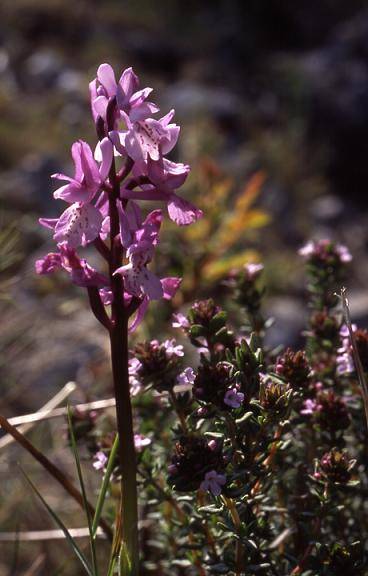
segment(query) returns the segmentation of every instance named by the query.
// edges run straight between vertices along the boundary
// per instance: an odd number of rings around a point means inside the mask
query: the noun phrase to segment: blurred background
[[[89,311],[83,291],[71,286],[66,277],[35,277],[34,260],[52,247],[48,233],[37,225],[38,216],[54,216],[62,208],[53,200],[50,173],[71,171],[70,146],[77,138],[96,141],[90,116],[88,86],[100,62],[110,62],[117,72],[132,65],[143,86],[154,86],[154,97],[164,114],[173,107],[183,131],[174,158],[193,165],[185,193],[206,213],[203,220],[187,230],[165,224],[157,269],[159,273],[184,275],[183,288],[170,309],[167,303],[154,307],[139,336],[166,337],[172,332],[169,321],[171,312],[196,298],[209,295],[227,301],[223,282],[231,270],[249,261],[264,261],[267,287],[267,313],[277,320],[269,335],[270,344],[297,345],[305,317],[303,267],[295,252],[309,238],[330,237],[348,245],[355,258],[348,283],[354,320],[364,323],[368,316],[367,280],[368,206],[366,187],[368,176],[368,8],[365,0],[332,0],[285,2],[278,0],[206,0],[201,1],[153,0],[0,0],[0,412],[8,417],[37,410],[69,380],[76,380],[78,387],[72,401],[106,398],[111,394],[106,337]],[[33,525],[38,503],[23,505],[26,491],[15,465],[20,458],[37,474],[37,467],[14,445],[0,452],[0,531],[24,530]],[[43,568],[29,574],[79,573],[56,571],[61,562],[54,558],[52,545],[3,543],[0,538],[0,575],[28,574],[27,569],[41,555]],[[66,466],[71,462],[63,437],[64,423],[42,423],[32,433],[35,443],[45,442],[51,455]],[[69,520],[81,525],[71,506]],[[39,517],[39,528],[50,522],[45,516]]]

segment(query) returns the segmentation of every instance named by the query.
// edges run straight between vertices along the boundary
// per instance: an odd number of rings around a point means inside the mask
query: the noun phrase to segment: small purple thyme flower
[[[172,317],[172,326],[175,328],[179,328],[186,329],[190,327],[190,323],[186,316],[184,314],[180,313],[174,313]]]
[[[103,470],[105,467],[108,461],[108,457],[107,456],[104,452],[100,451],[95,454],[93,465],[93,467],[97,470]]]
[[[138,374],[139,370],[142,365],[140,361],[136,358],[130,358],[128,366],[129,375],[130,391],[132,396],[136,396],[142,389],[142,384],[139,379]]]
[[[352,256],[346,246],[336,243],[326,239],[315,241],[310,241],[298,251],[299,255],[309,261],[313,260],[326,262],[336,258],[341,263],[348,263],[352,261]]]
[[[183,345],[177,345],[175,339],[170,339],[172,340],[167,340],[163,342],[163,346],[165,347],[168,358],[170,358],[175,355],[176,356],[183,357],[184,355]]]
[[[306,399],[303,403],[303,407],[301,411],[299,412],[303,415],[313,415],[318,409],[318,405],[316,401],[312,399]]]
[[[224,402],[227,405],[233,408],[239,408],[242,404],[244,400],[244,395],[243,393],[238,391],[237,388],[232,388],[225,393]]]
[[[188,391],[193,386],[195,378],[195,373],[193,369],[189,366],[179,374],[176,380],[179,385],[188,387]]]
[[[134,437],[134,442],[137,452],[142,452],[144,448],[151,444],[151,439],[141,434],[135,434]]]
[[[205,474],[205,478],[200,485],[200,489],[204,491],[210,491],[214,496],[218,496],[221,494],[222,488],[226,483],[226,476],[222,474],[218,474],[215,470],[211,470]]]

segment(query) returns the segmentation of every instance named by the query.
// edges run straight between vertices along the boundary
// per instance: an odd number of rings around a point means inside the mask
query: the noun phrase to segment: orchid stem
[[[122,495],[121,499],[122,539],[121,550],[125,559],[123,576],[138,576],[139,570],[138,514],[136,475],[136,458],[134,441],[133,422],[129,381],[128,362],[129,358],[128,345],[128,320],[129,316],[124,301],[124,287],[121,275],[114,275],[115,270],[121,265],[123,258],[123,252],[120,242],[115,242],[119,232],[119,219],[117,207],[117,200],[119,196],[119,182],[116,176],[115,162],[113,161],[110,173],[110,181],[113,187],[113,193],[109,198],[109,209],[111,242],[109,270],[113,299],[111,309],[111,326],[109,331],[110,335],[112,370],[116,403],[117,427],[119,438],[119,452],[122,471],[121,488]]]

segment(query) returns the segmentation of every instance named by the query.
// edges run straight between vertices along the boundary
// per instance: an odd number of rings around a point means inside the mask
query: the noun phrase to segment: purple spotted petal
[[[82,205],[78,203],[74,203],[61,215],[55,227],[54,239],[58,242],[66,241],[70,247],[76,247],[80,245],[84,246],[96,239],[99,234],[101,227],[103,218],[99,210],[90,204],[86,204]]]
[[[160,279],[152,272],[146,268],[143,268],[139,278],[143,293],[148,296],[149,300],[157,300],[163,297],[163,288]]]

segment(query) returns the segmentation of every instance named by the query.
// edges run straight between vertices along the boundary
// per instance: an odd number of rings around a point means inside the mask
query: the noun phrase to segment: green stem
[[[138,556],[139,552],[138,543],[138,516],[136,474],[136,458],[134,442],[133,421],[129,387],[127,321],[123,318],[121,323],[117,321],[110,333],[112,368],[116,401],[117,423],[119,438],[119,449],[122,472],[121,488],[122,492],[122,536],[124,545],[129,561],[129,565],[126,576],[138,576]]]

